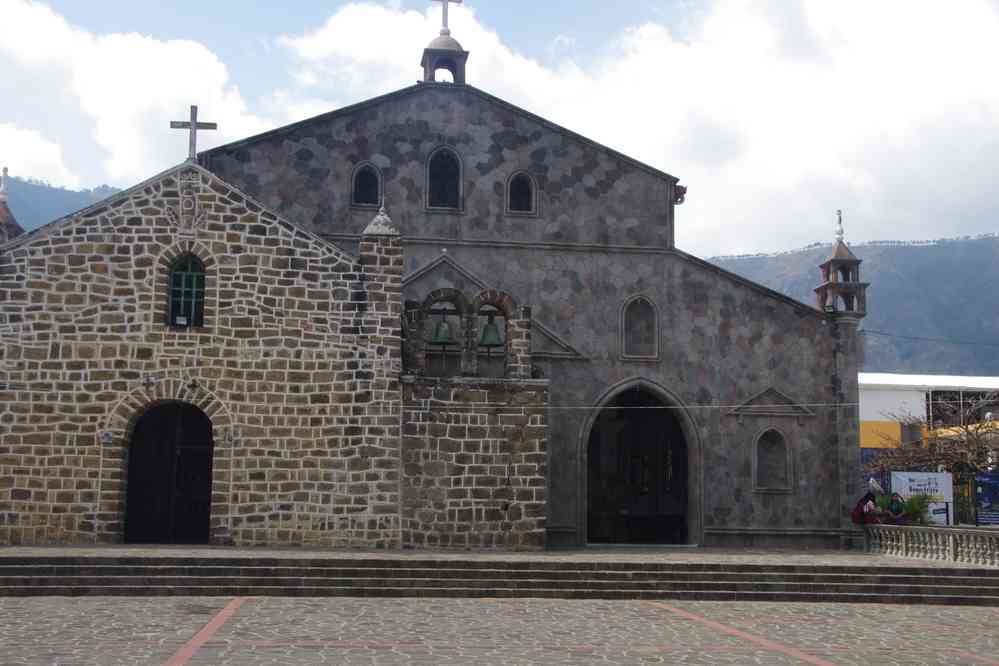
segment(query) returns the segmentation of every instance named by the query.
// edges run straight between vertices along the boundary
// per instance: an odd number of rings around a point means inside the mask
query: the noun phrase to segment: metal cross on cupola
[[[441,35],[450,35],[449,24],[449,4],[462,4],[464,0],[434,0],[442,3],[443,14],[442,21],[442,26]]]
[[[197,118],[198,114],[198,108],[195,104],[190,107],[190,121],[171,121],[169,126],[173,129],[189,129],[189,152],[188,161],[192,162],[195,161],[197,153],[197,132],[199,129],[208,130],[218,130],[218,123],[210,122],[199,122]]]

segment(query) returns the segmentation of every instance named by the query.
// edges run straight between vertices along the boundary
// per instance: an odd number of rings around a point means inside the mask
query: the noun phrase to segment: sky
[[[848,241],[930,239],[998,231],[999,91],[994,74],[999,57],[999,0],[634,0],[614,3],[603,0],[468,0],[450,10],[453,34],[469,52],[468,83],[676,176],[689,188],[687,200],[677,211],[677,246],[701,256],[776,251],[832,240],[837,209],[843,209]],[[186,158],[187,134],[168,128],[169,121],[186,119],[189,104],[199,104],[201,119],[220,123],[219,131],[201,133],[198,146],[205,149],[407,86],[419,79],[421,51],[440,29],[440,3],[427,0],[352,0],[270,3],[120,0],[0,0],[0,161],[16,175],[71,188],[135,184]]]

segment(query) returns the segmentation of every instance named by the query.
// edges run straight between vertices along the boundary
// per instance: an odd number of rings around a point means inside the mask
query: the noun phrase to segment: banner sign
[[[980,473],[975,476],[975,499],[977,512],[977,525],[999,525],[999,473]]]
[[[928,472],[891,472],[891,492],[897,493],[906,500],[915,495],[928,495],[930,500],[929,505],[929,523],[940,525],[951,525],[954,504],[952,474],[944,472],[938,473]]]

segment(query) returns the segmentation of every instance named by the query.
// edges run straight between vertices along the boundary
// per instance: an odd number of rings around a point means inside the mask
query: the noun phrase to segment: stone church
[[[396,548],[527,549],[594,544],[839,545],[851,536],[849,514],[858,480],[857,372],[862,358],[856,330],[866,308],[858,261],[839,238],[829,261],[816,271],[818,308],[798,302],[678,250],[674,243],[676,212],[687,190],[673,177],[488,94],[466,82],[467,53],[446,27],[422,54],[423,80],[414,86],[202,153],[101,203],[0,244],[0,544],[96,543],[194,543]]]

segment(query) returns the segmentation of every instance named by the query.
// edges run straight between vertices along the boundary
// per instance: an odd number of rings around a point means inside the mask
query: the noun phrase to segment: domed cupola
[[[466,65],[469,54],[451,34],[448,24],[448,10],[450,4],[461,4],[464,0],[437,0],[443,4],[443,19],[441,33],[428,46],[424,51],[421,65],[424,70],[424,82],[435,82],[435,76],[438,71],[445,70],[451,73],[454,84],[466,84]]]

